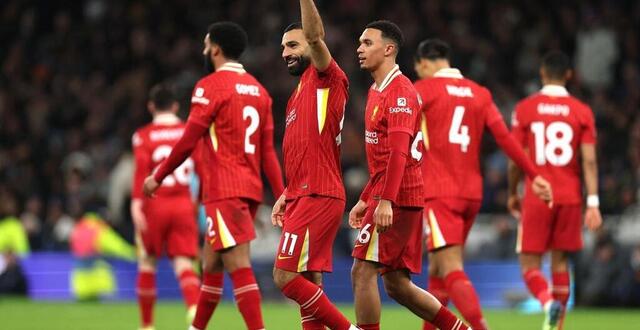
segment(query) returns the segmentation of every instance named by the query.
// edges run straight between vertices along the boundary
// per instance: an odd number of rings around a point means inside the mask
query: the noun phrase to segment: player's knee
[[[193,263],[191,259],[187,257],[178,256],[180,257],[175,257],[173,261],[173,265],[175,273],[178,274],[182,273],[183,271],[193,269]]]
[[[156,263],[155,258],[151,257],[142,257],[138,259],[138,270],[141,272],[155,272],[156,268]]]
[[[404,300],[406,296],[408,291],[408,286],[407,288],[408,283],[398,278],[391,278],[385,277],[383,283],[384,281],[384,286],[385,290],[389,297],[390,297],[396,301],[400,302]]]
[[[274,267],[273,274],[273,279],[276,286],[281,290],[292,280],[298,275],[297,273],[293,273],[285,271],[279,269]]]

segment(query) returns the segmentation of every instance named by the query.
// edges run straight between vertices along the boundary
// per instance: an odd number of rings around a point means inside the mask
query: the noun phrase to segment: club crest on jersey
[[[378,106],[375,106],[372,112],[371,118],[369,119],[374,120],[379,108]]]

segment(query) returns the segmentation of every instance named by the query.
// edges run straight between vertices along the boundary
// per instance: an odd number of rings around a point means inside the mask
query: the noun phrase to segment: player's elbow
[[[306,29],[304,34],[307,42],[310,46],[314,46],[317,45],[324,40],[325,35],[323,30],[313,31],[308,31]]]

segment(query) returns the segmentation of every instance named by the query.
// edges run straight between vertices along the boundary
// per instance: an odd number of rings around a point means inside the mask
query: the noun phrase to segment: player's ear
[[[211,46],[211,55],[216,56],[220,55],[221,51],[221,50],[220,46],[214,43],[212,43]]]
[[[567,81],[571,80],[571,77],[572,79],[574,72],[573,74],[573,70],[570,69],[566,71],[565,76],[565,81]]]
[[[156,113],[155,112],[155,106],[153,102],[152,101],[148,101],[147,104],[147,110],[152,114]]]
[[[397,51],[397,46],[393,43],[387,43],[385,47],[385,56],[394,56]]]

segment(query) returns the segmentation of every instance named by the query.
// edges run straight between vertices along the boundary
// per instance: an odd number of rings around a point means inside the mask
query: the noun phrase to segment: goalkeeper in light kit
[[[206,168],[202,171],[202,201],[205,207],[208,225],[203,253],[203,280],[196,314],[190,329],[204,330],[222,295],[223,270],[228,272],[233,283],[235,300],[248,330],[259,330],[264,328],[260,304],[261,296],[251,267],[249,251],[251,242],[256,236],[253,224],[258,205],[262,200],[263,189],[261,175],[263,169],[275,196],[280,196],[283,189],[281,170],[273,145],[273,123],[271,111],[272,100],[264,88],[238,61],[248,43],[245,31],[235,23],[219,22],[211,25],[204,40],[205,65],[210,73],[196,83],[191,100],[191,110],[183,136],[176,144],[168,158],[164,161],[156,173],[145,180],[145,194],[150,195],[167,176],[192,153],[199,140],[204,147],[201,153]]]
[[[352,271],[352,283],[354,292],[356,316],[359,327],[366,330],[380,330],[381,305],[377,281],[380,273],[389,296],[424,320],[443,330],[463,330],[469,328],[434,297],[411,282],[410,273],[421,272],[423,223],[422,212],[424,202],[423,179],[420,167],[423,154],[422,134],[419,130],[420,103],[418,94],[410,80],[400,72],[395,60],[404,38],[398,26],[388,21],[376,21],[369,24],[360,37],[360,45],[357,50],[360,67],[372,75],[374,83],[369,90],[365,114],[365,132],[366,152],[370,178],[358,202],[349,213],[350,226],[360,229],[352,254],[355,259]]]
[[[565,86],[572,74],[569,58],[561,52],[552,51],[543,58],[540,72],[543,88],[537,93],[523,100],[516,106],[512,122],[512,134],[527,150],[538,171],[549,179],[554,190],[554,201],[551,209],[545,207],[532,193],[527,184],[521,204],[517,189],[521,176],[519,170],[510,163],[509,194],[508,208],[520,222],[517,246],[524,280],[531,294],[539,300],[546,313],[544,329],[561,328],[567,303],[570,295],[570,279],[567,254],[582,249],[581,229],[582,225],[582,189],[581,174],[583,175],[587,196],[584,223],[589,229],[594,230],[601,226],[602,219],[599,209],[596,152],[596,132],[593,112],[588,106],[569,94]],[[542,255],[551,250],[552,290],[540,269]]]

